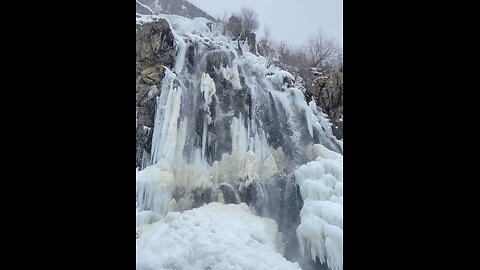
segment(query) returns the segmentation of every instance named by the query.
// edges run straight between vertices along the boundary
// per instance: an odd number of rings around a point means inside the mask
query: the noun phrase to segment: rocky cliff
[[[173,67],[176,51],[175,40],[167,21],[162,18],[155,22],[136,26],[136,166],[141,168],[148,164],[150,157],[151,144],[154,122],[156,97],[160,94],[160,85],[164,76],[164,67]]]
[[[332,130],[335,136],[339,139],[343,139],[343,71],[341,68],[340,70],[331,72],[325,76],[313,76],[306,79],[306,90],[305,94],[308,101],[314,99],[317,105],[321,108],[323,112],[327,114],[332,124]]]

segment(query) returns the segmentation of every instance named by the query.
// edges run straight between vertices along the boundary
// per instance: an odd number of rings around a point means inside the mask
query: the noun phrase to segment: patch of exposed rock
[[[136,167],[144,168],[148,164],[150,157],[151,145],[156,107],[156,97],[160,95],[161,83],[163,79],[165,67],[171,68],[173,67],[176,54],[176,46],[174,37],[167,21],[163,19],[159,19],[158,21],[136,26]]]
[[[323,112],[327,114],[332,124],[333,124],[332,129],[335,136],[339,139],[343,139],[343,69],[338,71],[335,71],[325,76],[317,76],[313,79],[311,78],[306,78],[306,93],[307,101],[314,99],[317,105],[321,108]]]

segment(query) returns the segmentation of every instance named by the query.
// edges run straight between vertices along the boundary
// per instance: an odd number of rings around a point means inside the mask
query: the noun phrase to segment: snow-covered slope
[[[136,0],[136,13],[141,14],[148,15],[169,14],[173,14],[189,18],[202,17],[213,21],[216,19],[206,12],[200,9],[195,5],[186,0]]]
[[[163,219],[145,228],[137,241],[137,269],[209,269],[213,270],[248,269],[268,270],[273,269],[301,269],[298,264],[287,261],[281,254],[281,236],[278,232],[276,224],[274,220],[259,217],[253,214],[245,203],[235,205],[231,204],[227,205],[213,202],[202,207],[180,213],[174,212],[167,214]]]

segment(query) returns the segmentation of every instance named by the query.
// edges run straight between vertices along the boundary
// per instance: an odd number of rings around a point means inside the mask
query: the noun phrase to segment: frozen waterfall
[[[237,248],[264,250],[267,261],[262,269],[299,269],[299,264],[281,260],[282,266],[275,267],[273,256],[281,254],[291,261],[302,259],[327,265],[332,270],[343,269],[343,168],[342,143],[333,137],[329,121],[313,102],[307,104],[302,92],[296,88],[292,74],[268,64],[267,59],[249,52],[245,42],[233,41],[222,35],[219,26],[208,26],[209,20],[201,18],[189,19],[172,15],[163,15],[173,26],[177,49],[175,65],[171,70],[166,68],[157,102],[152,141],[151,166],[138,168],[136,181],[137,197],[137,231],[140,235],[137,245],[137,269],[161,269],[175,266],[175,256],[179,256],[177,266],[192,269],[209,266],[213,269],[244,269],[249,264],[238,259],[229,251],[221,258],[216,242],[232,249],[228,239],[217,239],[201,234],[195,226],[206,226],[219,231],[217,223],[199,225],[203,222],[225,222],[225,226],[232,226],[232,219],[251,227],[236,232],[248,234],[245,239],[232,232],[224,233],[234,241],[247,241]],[[195,239],[188,256],[174,248],[170,257],[158,251],[158,263],[154,263],[155,247],[171,247],[176,241],[188,244]],[[140,16],[136,23],[146,23],[155,20],[156,16]],[[174,226],[186,226],[184,234],[172,233]],[[147,235],[156,240],[158,245],[148,241]],[[161,233],[168,233],[168,239],[162,240]],[[229,260],[238,266],[228,267]],[[217,215],[224,215],[226,221]]]

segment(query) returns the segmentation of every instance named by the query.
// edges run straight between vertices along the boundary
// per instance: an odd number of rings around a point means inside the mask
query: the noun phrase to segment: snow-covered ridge
[[[165,14],[173,14],[189,18],[202,17],[206,18],[210,20],[215,20],[214,16],[210,14],[196,4],[186,0],[136,0],[137,4],[137,13],[152,15]]]

